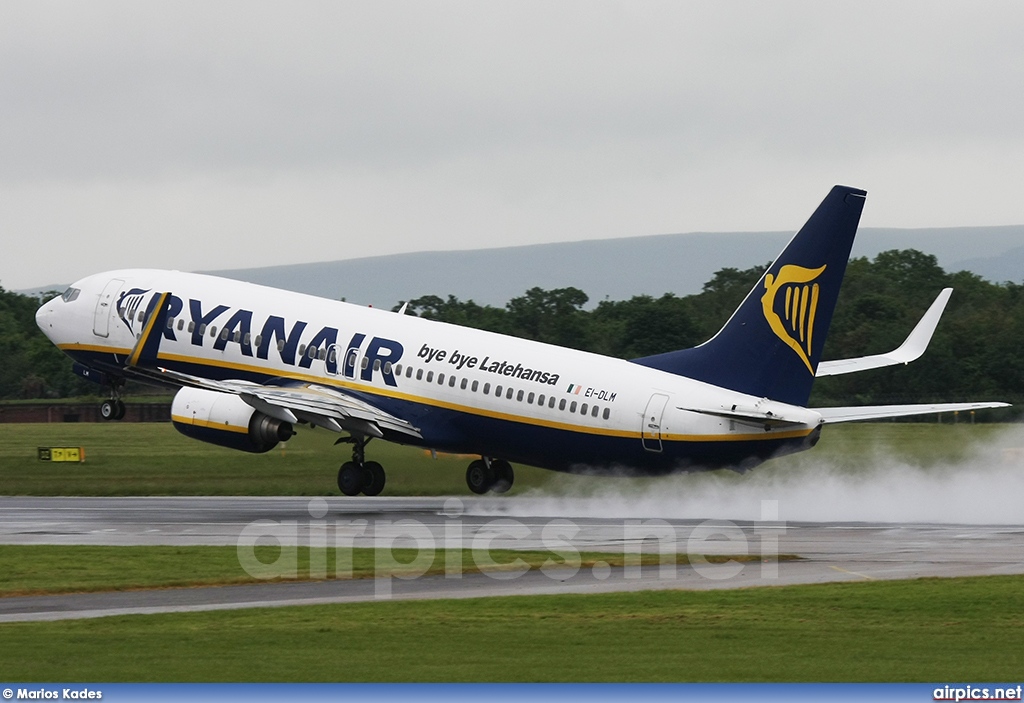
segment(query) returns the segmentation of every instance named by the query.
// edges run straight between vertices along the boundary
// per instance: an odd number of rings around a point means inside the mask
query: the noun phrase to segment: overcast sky
[[[410,251],[471,248],[694,231],[796,230],[835,182],[865,188],[870,193],[862,225],[903,227],[1024,224],[1024,4],[1016,2],[551,2],[59,2],[0,3],[0,285],[11,290],[72,280],[119,266],[215,269],[342,259]]]

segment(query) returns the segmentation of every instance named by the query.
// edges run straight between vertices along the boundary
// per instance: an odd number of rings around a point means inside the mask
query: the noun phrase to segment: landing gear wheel
[[[501,460],[493,460],[491,463],[491,469],[494,474],[494,481],[491,487],[491,491],[497,494],[502,494],[507,492],[512,486],[514,482],[514,472],[512,466],[507,461]]]
[[[115,411],[114,415],[111,419],[117,420],[121,420],[125,417],[126,411],[126,406],[124,402],[120,399],[116,399],[113,401],[115,406]]]
[[[347,496],[354,496],[358,495],[362,492],[364,483],[364,469],[354,462],[346,462],[340,467],[338,475],[338,486],[341,492]]]
[[[100,417],[104,420],[112,420],[117,419],[117,407],[115,399],[111,399],[102,402],[100,406]]]
[[[473,493],[480,495],[487,493],[491,488],[495,479],[494,471],[482,460],[477,460],[470,463],[466,473],[466,481],[468,486]]]
[[[370,461],[363,464],[363,476],[364,482],[362,486],[362,493],[367,496],[376,496],[380,494],[385,486],[386,475],[382,465],[377,462]]]

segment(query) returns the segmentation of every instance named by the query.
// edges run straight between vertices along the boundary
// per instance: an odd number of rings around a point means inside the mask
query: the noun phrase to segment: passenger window
[[[433,371],[429,371],[426,377],[426,381],[429,383],[433,381]]]
[[[416,380],[422,380],[423,376],[423,370],[419,368],[416,372]]]
[[[498,384],[495,388],[495,396],[499,398],[502,396],[503,386],[499,385]]]
[[[555,407],[556,399],[554,396],[551,396],[549,400],[548,407],[553,409]]]
[[[179,331],[182,331],[184,327],[184,321],[183,317],[178,319],[177,327]],[[190,326],[191,328],[191,324],[190,322]]]
[[[517,394],[516,398],[518,402],[522,402],[524,397],[524,391],[520,390],[519,390]]]
[[[394,372],[396,376],[401,376],[402,374],[403,368],[401,364],[399,364],[394,366]],[[387,364],[385,367],[386,371],[387,369]],[[387,363],[390,364],[390,362]]]
[[[255,346],[259,347],[262,346],[262,336],[257,334],[253,341]]]
[[[468,383],[468,379],[464,378],[463,378],[460,385],[460,389],[462,390],[466,390],[467,388]]]
[[[210,337],[214,339],[217,335],[217,327],[215,326],[211,326],[210,329]]]
[[[204,324],[200,324],[198,332],[201,335],[205,334],[206,330],[207,327],[205,323]],[[195,323],[191,323],[189,324],[193,324]]]
[[[490,389],[490,385],[489,383],[485,383],[483,387],[483,394],[487,395],[488,394],[489,394]]]
[[[453,374],[449,379],[449,387],[455,387],[457,379]],[[465,380],[463,380],[463,386],[461,387],[465,388]]]
[[[386,375],[388,375],[392,374],[392,366],[391,362],[385,362],[384,367],[383,365],[383,370]],[[399,376],[400,374],[400,368],[399,370]]]
[[[407,367],[406,370],[406,378],[412,378],[414,369],[412,368],[414,367]]]
[[[537,404],[540,406],[544,406],[546,401],[546,397],[544,394],[540,394],[538,398]]]
[[[506,392],[506,399],[507,399],[511,400],[513,396],[515,390],[510,387],[509,387]]]
[[[189,321],[187,329],[189,333],[193,333],[195,330],[195,325],[194,321]],[[202,330],[201,329],[200,334],[202,334]]]
[[[227,328],[223,328],[220,335],[220,340],[225,341],[228,339],[230,332]]]
[[[172,318],[168,318],[167,320],[166,327],[169,329],[173,329],[174,325],[174,319]]]
[[[588,411],[588,405],[587,403],[583,403],[581,407],[581,415],[587,415]]]
[[[533,404],[535,396],[536,395],[532,392],[528,395],[527,399],[527,403],[529,404]]]
[[[479,385],[478,381],[474,380],[472,383],[471,390],[472,392],[476,393],[478,390]]]
[[[333,365],[336,361],[336,349],[332,346],[329,351],[327,355],[329,363]]]
[[[374,371],[379,372],[381,369],[381,361],[380,359],[376,359],[374,360],[373,369]]]
[[[137,317],[137,321],[141,322],[144,320],[144,316],[145,314],[143,310],[139,310]]]
[[[603,412],[602,416],[604,420],[608,420],[610,417],[610,409],[606,407],[603,411]]]
[[[311,359],[315,359],[317,356],[317,348],[314,346],[310,346],[307,351],[308,357]]]
[[[559,403],[559,409],[560,411],[564,411],[566,407],[566,401],[565,399],[561,399]]]
[[[599,407],[595,405],[592,409],[591,416],[595,418],[598,416],[599,408]]]
[[[572,401],[569,407],[569,412],[572,413],[576,413],[577,403],[576,401]]]
[[[369,365],[369,358],[364,356],[361,361],[360,365],[363,370],[367,369]]]
[[[251,337],[250,333],[245,333],[243,340],[244,345],[248,346],[251,342]]]
[[[317,358],[322,361],[326,360],[327,356],[327,352],[326,348],[322,348],[318,350]]]
[[[233,337],[233,341],[236,343],[240,343],[241,341],[242,336],[241,332],[236,330],[234,333]]]
[[[278,340],[277,347],[278,352],[283,352],[285,348],[286,345],[285,340]]]
[[[444,383],[445,378],[445,374],[443,373],[439,373],[438,376],[438,381],[439,385],[443,385]]]

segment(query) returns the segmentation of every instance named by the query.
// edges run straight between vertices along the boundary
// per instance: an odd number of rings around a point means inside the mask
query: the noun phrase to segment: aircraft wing
[[[849,407],[816,408],[812,409],[821,415],[823,424],[846,422],[862,420],[870,420],[945,412],[964,411],[988,408],[1009,407],[1009,404],[1001,402],[976,402],[974,403],[952,403],[896,405]]]
[[[945,288],[940,293],[902,345],[889,353],[831,361],[823,361],[819,363],[815,376],[819,377],[844,374],[901,364],[907,364],[919,358],[925,352],[952,292],[952,288]]]
[[[356,397],[333,388],[311,383],[297,383],[293,385],[264,385],[238,380],[219,381],[190,375],[158,367],[154,375],[170,383],[237,395],[251,407],[274,418],[293,423],[301,421],[338,432],[345,431],[362,433],[375,437],[383,437],[386,430],[421,439],[420,431],[408,421],[390,414]]]

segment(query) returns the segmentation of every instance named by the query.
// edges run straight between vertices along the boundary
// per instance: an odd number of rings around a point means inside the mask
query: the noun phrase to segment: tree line
[[[887,352],[900,344],[943,287],[954,287],[954,293],[926,355],[911,365],[820,379],[814,386],[812,405],[840,405],[979,400],[1024,401],[1024,286],[1012,282],[993,283],[967,271],[948,273],[939,266],[935,257],[913,249],[882,252],[873,258],[851,258],[824,351],[823,360]],[[767,264],[746,269],[724,268],[716,272],[697,295],[636,296],[624,301],[601,300],[593,307],[585,292],[572,287],[547,290],[534,287],[500,307],[431,294],[408,301],[407,314],[629,359],[694,346],[714,335],[765,271]],[[80,379],[70,371],[70,361],[39,332],[33,317],[43,299],[0,290],[0,398],[53,398],[97,393],[98,387]]]
[[[946,273],[933,256],[913,249],[884,251],[873,258],[851,258],[823,353],[823,360],[889,352],[903,341],[942,288],[954,287],[954,293],[926,354],[913,364],[817,380],[811,400],[814,405],[848,405],[976,400],[1024,401],[1024,286],[1013,283],[991,283],[968,271]],[[548,290],[533,288],[501,307],[481,306],[473,301],[430,295],[407,301],[409,314],[628,359],[694,346],[714,336],[771,263],[747,269],[724,268],[716,272],[697,295],[679,296],[669,293],[657,297],[643,295],[620,301],[603,300],[588,310],[588,295],[573,287]]]

